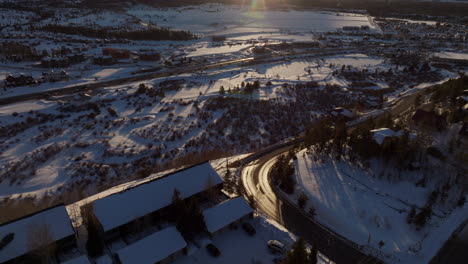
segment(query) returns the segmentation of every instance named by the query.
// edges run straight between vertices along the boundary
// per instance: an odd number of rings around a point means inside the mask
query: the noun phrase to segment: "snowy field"
[[[429,226],[418,231],[406,223],[406,212],[411,206],[422,207],[431,189],[427,188],[417,187],[412,183],[406,181],[396,182],[390,182],[378,179],[367,172],[343,161],[332,160],[323,162],[314,160],[303,150],[297,153],[297,161],[295,161],[297,186],[296,195],[304,191],[309,198],[308,204],[315,207],[318,220],[340,234],[357,243],[364,246],[364,249],[391,263],[427,263],[468,214],[468,206],[457,208],[451,212],[441,207],[434,211],[435,216],[431,218]],[[382,240],[383,245],[379,245]]]
[[[271,254],[267,247],[268,240],[279,240],[291,246],[296,238],[280,225],[257,215],[251,222],[252,226],[256,229],[257,233],[252,237],[248,235],[240,226],[233,230],[229,229],[211,239],[200,239],[200,248],[190,245],[188,251],[188,255],[182,257],[174,262],[176,264],[187,264],[198,263],[202,264],[221,263],[226,264],[249,263],[255,263],[260,260],[263,263],[271,263],[274,258],[282,257],[281,255]],[[220,250],[221,254],[218,258],[211,257],[205,248],[208,243],[213,243]]]
[[[227,264],[250,263],[274,263],[275,259],[284,257],[278,254],[272,254],[267,247],[268,240],[278,240],[286,244],[288,250],[292,245],[296,238],[283,227],[272,220],[267,219],[260,215],[249,221],[256,230],[255,236],[248,236],[243,229],[239,226],[235,229],[225,231],[212,239],[206,238],[199,241],[201,247],[189,246],[188,255],[182,257],[174,262],[174,264],[193,264],[197,263],[204,264],[211,264],[220,263]],[[208,243],[212,243],[222,252],[218,258],[210,256],[205,247]],[[317,257],[317,264],[333,264],[327,258],[319,253]]]
[[[192,151],[186,144],[203,136],[205,128],[218,119],[221,113],[217,112],[206,122],[200,120],[194,102],[201,106],[209,99],[220,96],[219,90],[222,85],[227,92],[248,82],[260,81],[260,88],[250,95],[238,94],[227,94],[223,96],[231,97],[286,101],[294,99],[287,95],[282,87],[284,83],[294,84],[315,81],[321,84],[338,84],[346,88],[347,82],[331,73],[343,65],[350,65],[357,68],[382,69],[389,67],[382,58],[353,53],[322,58],[305,58],[282,62],[277,62],[241,67],[231,66],[223,68],[151,80],[144,83],[149,87],[159,87],[161,83],[169,81],[182,81],[179,89],[165,91],[165,98],[152,98],[140,97],[132,99],[140,82],[130,83],[98,90],[91,94],[91,98],[76,96],[66,96],[48,100],[26,102],[0,107],[0,126],[11,126],[15,123],[35,116],[36,112],[41,114],[60,115],[63,107],[69,105],[79,105],[85,103],[94,103],[102,106],[102,113],[94,117],[94,121],[88,119],[89,110],[69,113],[65,118],[48,123],[47,127],[35,126],[20,132],[17,136],[5,138],[0,154],[0,168],[4,172],[10,170],[6,167],[27,158],[33,150],[42,150],[55,144],[66,146],[66,142],[75,142],[60,151],[60,155],[54,155],[34,168],[34,176],[20,175],[20,179],[14,183],[7,180],[0,182],[0,197],[24,195],[42,195],[48,192],[62,191],[76,182],[81,183],[95,180],[96,176],[88,175],[83,178],[77,176],[76,159],[93,160],[93,163],[122,164],[132,156],[144,155],[158,148],[162,153],[175,152],[176,157]],[[118,67],[113,69],[94,70],[88,79],[84,78],[82,82],[93,82],[92,76],[105,80],[132,70]],[[75,80],[37,86],[16,88],[14,93],[9,95],[25,93],[32,90],[45,90],[73,84]],[[110,169],[109,181],[121,174]],[[116,111],[117,117],[109,117],[108,107]],[[74,148],[83,143],[88,146],[82,148]],[[101,179],[99,185],[105,185],[107,181]],[[335,64],[330,69],[329,64]]]

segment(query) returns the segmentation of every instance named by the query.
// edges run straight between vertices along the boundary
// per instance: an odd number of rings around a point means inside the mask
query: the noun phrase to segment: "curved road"
[[[287,146],[268,153],[253,161],[245,165],[242,170],[242,181],[245,193],[249,198],[254,200],[257,209],[284,226],[290,231],[299,236],[303,237],[309,244],[313,245],[321,252],[337,264],[368,263],[383,263],[383,262],[362,252],[356,244],[342,237],[331,230],[310,218],[288,200],[284,197],[278,196],[273,187],[269,183],[268,173],[280,154],[287,152],[292,146]]]

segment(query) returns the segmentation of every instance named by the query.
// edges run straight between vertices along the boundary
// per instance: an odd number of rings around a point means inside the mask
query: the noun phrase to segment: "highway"
[[[59,96],[83,92],[113,86],[120,85],[132,82],[142,81],[195,72],[220,68],[228,66],[239,65],[239,66],[282,61],[292,59],[296,56],[303,56],[308,55],[308,58],[315,57],[319,57],[331,55],[348,53],[357,51],[358,50],[353,48],[343,49],[338,49],[335,48],[331,49],[310,50],[299,52],[291,52],[278,54],[274,54],[238,59],[207,64],[187,65],[180,66],[179,68],[168,68],[167,70],[155,72],[151,72],[152,68],[144,70],[151,73],[145,73],[104,81],[98,81],[90,83],[71,86],[26,94],[22,95],[0,98],[0,106],[24,101],[45,99],[51,96]]]

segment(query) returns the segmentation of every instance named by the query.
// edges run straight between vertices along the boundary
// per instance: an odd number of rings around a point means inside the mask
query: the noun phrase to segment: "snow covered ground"
[[[316,160],[306,153],[306,149],[297,153],[297,159],[294,163],[296,170],[296,180],[298,184],[295,195],[304,192],[309,198],[308,205],[316,208],[316,219],[340,234],[364,247],[364,249],[391,263],[427,263],[468,214],[468,205],[447,212],[442,209],[436,210],[428,226],[418,231],[406,223],[406,215],[411,206],[423,207],[431,188],[417,187],[412,183],[406,181],[392,182],[378,178],[359,168],[343,161],[329,160],[327,159],[323,162]]]
[[[77,105],[91,103],[103,106],[102,113],[94,117],[97,123],[92,126],[93,121],[83,117],[83,113],[89,114],[89,109],[73,112],[59,120],[48,123],[47,129],[34,125],[18,134],[5,140],[0,153],[0,169],[7,170],[6,165],[18,162],[33,151],[43,149],[54,144],[64,146],[70,142],[74,142],[71,148],[60,149],[60,154],[37,166],[34,170],[34,177],[25,175],[19,176],[22,180],[10,184],[10,180],[5,180],[0,183],[0,197],[24,195],[42,195],[48,192],[62,191],[75,182],[83,183],[84,179],[73,175],[82,170],[74,166],[76,159],[92,159],[93,163],[120,164],[128,161],[127,157],[151,152],[150,145],[160,149],[166,153],[173,150],[182,155],[190,151],[185,144],[191,140],[199,138],[208,125],[218,119],[221,113],[216,111],[206,125],[196,117],[197,112],[194,101],[201,107],[208,99],[221,96],[218,91],[222,85],[228,91],[248,82],[260,81],[260,88],[251,95],[235,94],[225,94],[229,97],[252,98],[262,100],[273,100],[286,101],[294,99],[284,93],[283,83],[293,84],[315,81],[322,85],[329,84],[337,84],[346,89],[349,83],[339,76],[333,76],[333,72],[347,64],[358,69],[377,69],[385,70],[391,66],[381,58],[358,53],[319,58],[300,58],[282,62],[274,62],[240,67],[234,66],[150,80],[144,83],[149,87],[159,87],[160,83],[168,81],[182,81],[180,89],[165,91],[165,98],[151,98],[134,95],[140,82],[135,82],[94,91],[90,97],[66,96],[49,100],[33,101],[9,105],[0,107],[0,126],[6,126],[33,117],[36,113],[56,115],[60,115],[64,106]],[[118,68],[96,70],[85,78],[80,79],[79,82],[93,82],[92,76],[102,79],[107,79],[127,73],[134,68],[116,67]],[[79,80],[47,84],[35,87],[23,87],[11,89],[7,96],[25,93],[31,90],[46,90],[69,85]],[[120,178],[119,173],[110,168],[110,178]],[[116,111],[117,117],[108,116],[108,107]],[[73,147],[77,142],[90,145],[80,149]],[[48,134],[55,128],[62,128],[52,136]],[[97,180],[92,174],[85,177]],[[104,185],[106,181],[101,178],[100,183]],[[48,137],[41,137],[45,132]],[[82,127],[90,126],[89,130]]]
[[[199,241],[199,248],[190,244],[187,256],[182,257],[174,262],[176,264],[192,264],[196,263],[205,264],[211,264],[220,263],[227,264],[250,263],[273,263],[274,260],[283,256],[271,253],[267,247],[268,240],[278,240],[283,242],[290,248],[296,238],[283,227],[275,222],[267,219],[260,215],[255,217],[250,222],[256,230],[255,236],[248,236],[246,232],[239,226],[235,229],[225,231],[211,239],[206,238]],[[213,243],[219,249],[221,253],[219,257],[215,258],[210,255],[205,248],[208,243]],[[318,253],[318,264],[332,264],[327,258]]]

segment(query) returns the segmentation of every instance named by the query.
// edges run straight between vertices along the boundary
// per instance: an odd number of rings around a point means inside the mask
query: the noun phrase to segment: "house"
[[[86,58],[84,54],[82,53],[74,53],[76,54],[71,54],[67,55],[67,58],[70,64],[74,64],[82,62],[86,60]]]
[[[267,48],[265,44],[261,44],[254,46],[252,49],[252,53],[255,54],[265,54],[269,52],[271,50],[267,49]]]
[[[244,199],[244,198],[240,196],[223,202],[211,208],[204,210],[203,213],[207,229],[210,235],[215,235],[225,230],[230,226],[236,223],[252,218],[253,214],[253,210]]]
[[[468,66],[468,54],[463,53],[451,52],[442,52],[434,54],[433,59],[434,61],[442,63],[451,63],[462,66]]]
[[[155,51],[141,51],[139,54],[139,59],[143,61],[159,61],[161,58],[161,54]]]
[[[131,188],[97,200],[92,203],[94,214],[99,223],[104,234],[104,240],[110,243],[133,232],[137,232],[142,229],[141,222],[156,223],[162,218],[166,217],[169,212],[169,207],[172,203],[172,199],[176,189],[180,194],[180,199],[186,199],[192,197],[197,197],[202,202],[207,200],[208,194],[212,191],[216,191],[220,193],[222,188],[222,180],[218,174],[208,162],[206,162],[167,174],[161,177],[156,177],[150,181],[142,183]]]
[[[46,57],[42,59],[41,60],[41,66],[47,68],[64,68],[69,66],[70,64],[69,59],[66,57],[57,57],[49,58],[51,57]]]
[[[377,144],[382,145],[384,141],[388,138],[396,138],[402,136],[402,131],[395,131],[391,129],[387,128],[378,128],[380,129],[376,129],[369,131],[372,133],[373,137],[374,140]]]
[[[76,245],[75,234],[73,229],[67,212],[64,205],[59,205],[23,217],[0,225],[0,239],[1,243],[0,252],[0,263],[7,264],[32,263],[39,263],[37,256],[34,252],[44,246],[55,244],[56,249],[51,253],[56,262],[60,262],[64,258],[77,250]]]
[[[438,115],[432,111],[426,111],[418,108],[412,118],[413,121],[415,125],[421,126],[425,126],[440,130],[444,129],[447,125],[445,118],[439,115]]]
[[[102,51],[103,56],[110,56],[114,58],[115,59],[126,59],[130,58],[131,53],[129,50],[125,49],[104,48],[103,48]]]
[[[339,119],[343,119],[346,121],[347,121],[351,120],[354,116],[354,114],[349,110],[342,107],[338,107],[332,110],[331,110],[329,114],[334,118]]]
[[[221,42],[226,40],[226,36],[219,35],[216,35],[212,36],[212,41],[215,42]]]
[[[10,74],[6,77],[5,82],[5,87],[15,87],[29,85],[37,84],[37,82],[33,77],[29,75],[27,76],[23,74],[21,74],[17,76],[16,77]]]
[[[63,70],[59,72],[57,72],[53,70],[49,71],[51,72],[44,72],[42,73],[42,77],[44,81],[53,82],[60,81],[69,80],[69,74],[65,71]]]
[[[152,264],[156,263],[161,264],[171,263],[179,256],[187,254],[187,244],[179,232],[175,227],[169,227],[150,235],[132,244],[117,251],[116,255],[117,261],[121,264],[131,264],[135,263],[144,264]]]
[[[359,31],[361,28],[358,26],[344,26],[341,28],[345,31]]]
[[[110,65],[115,64],[116,60],[111,56],[98,56],[93,58],[93,63],[99,65]]]

